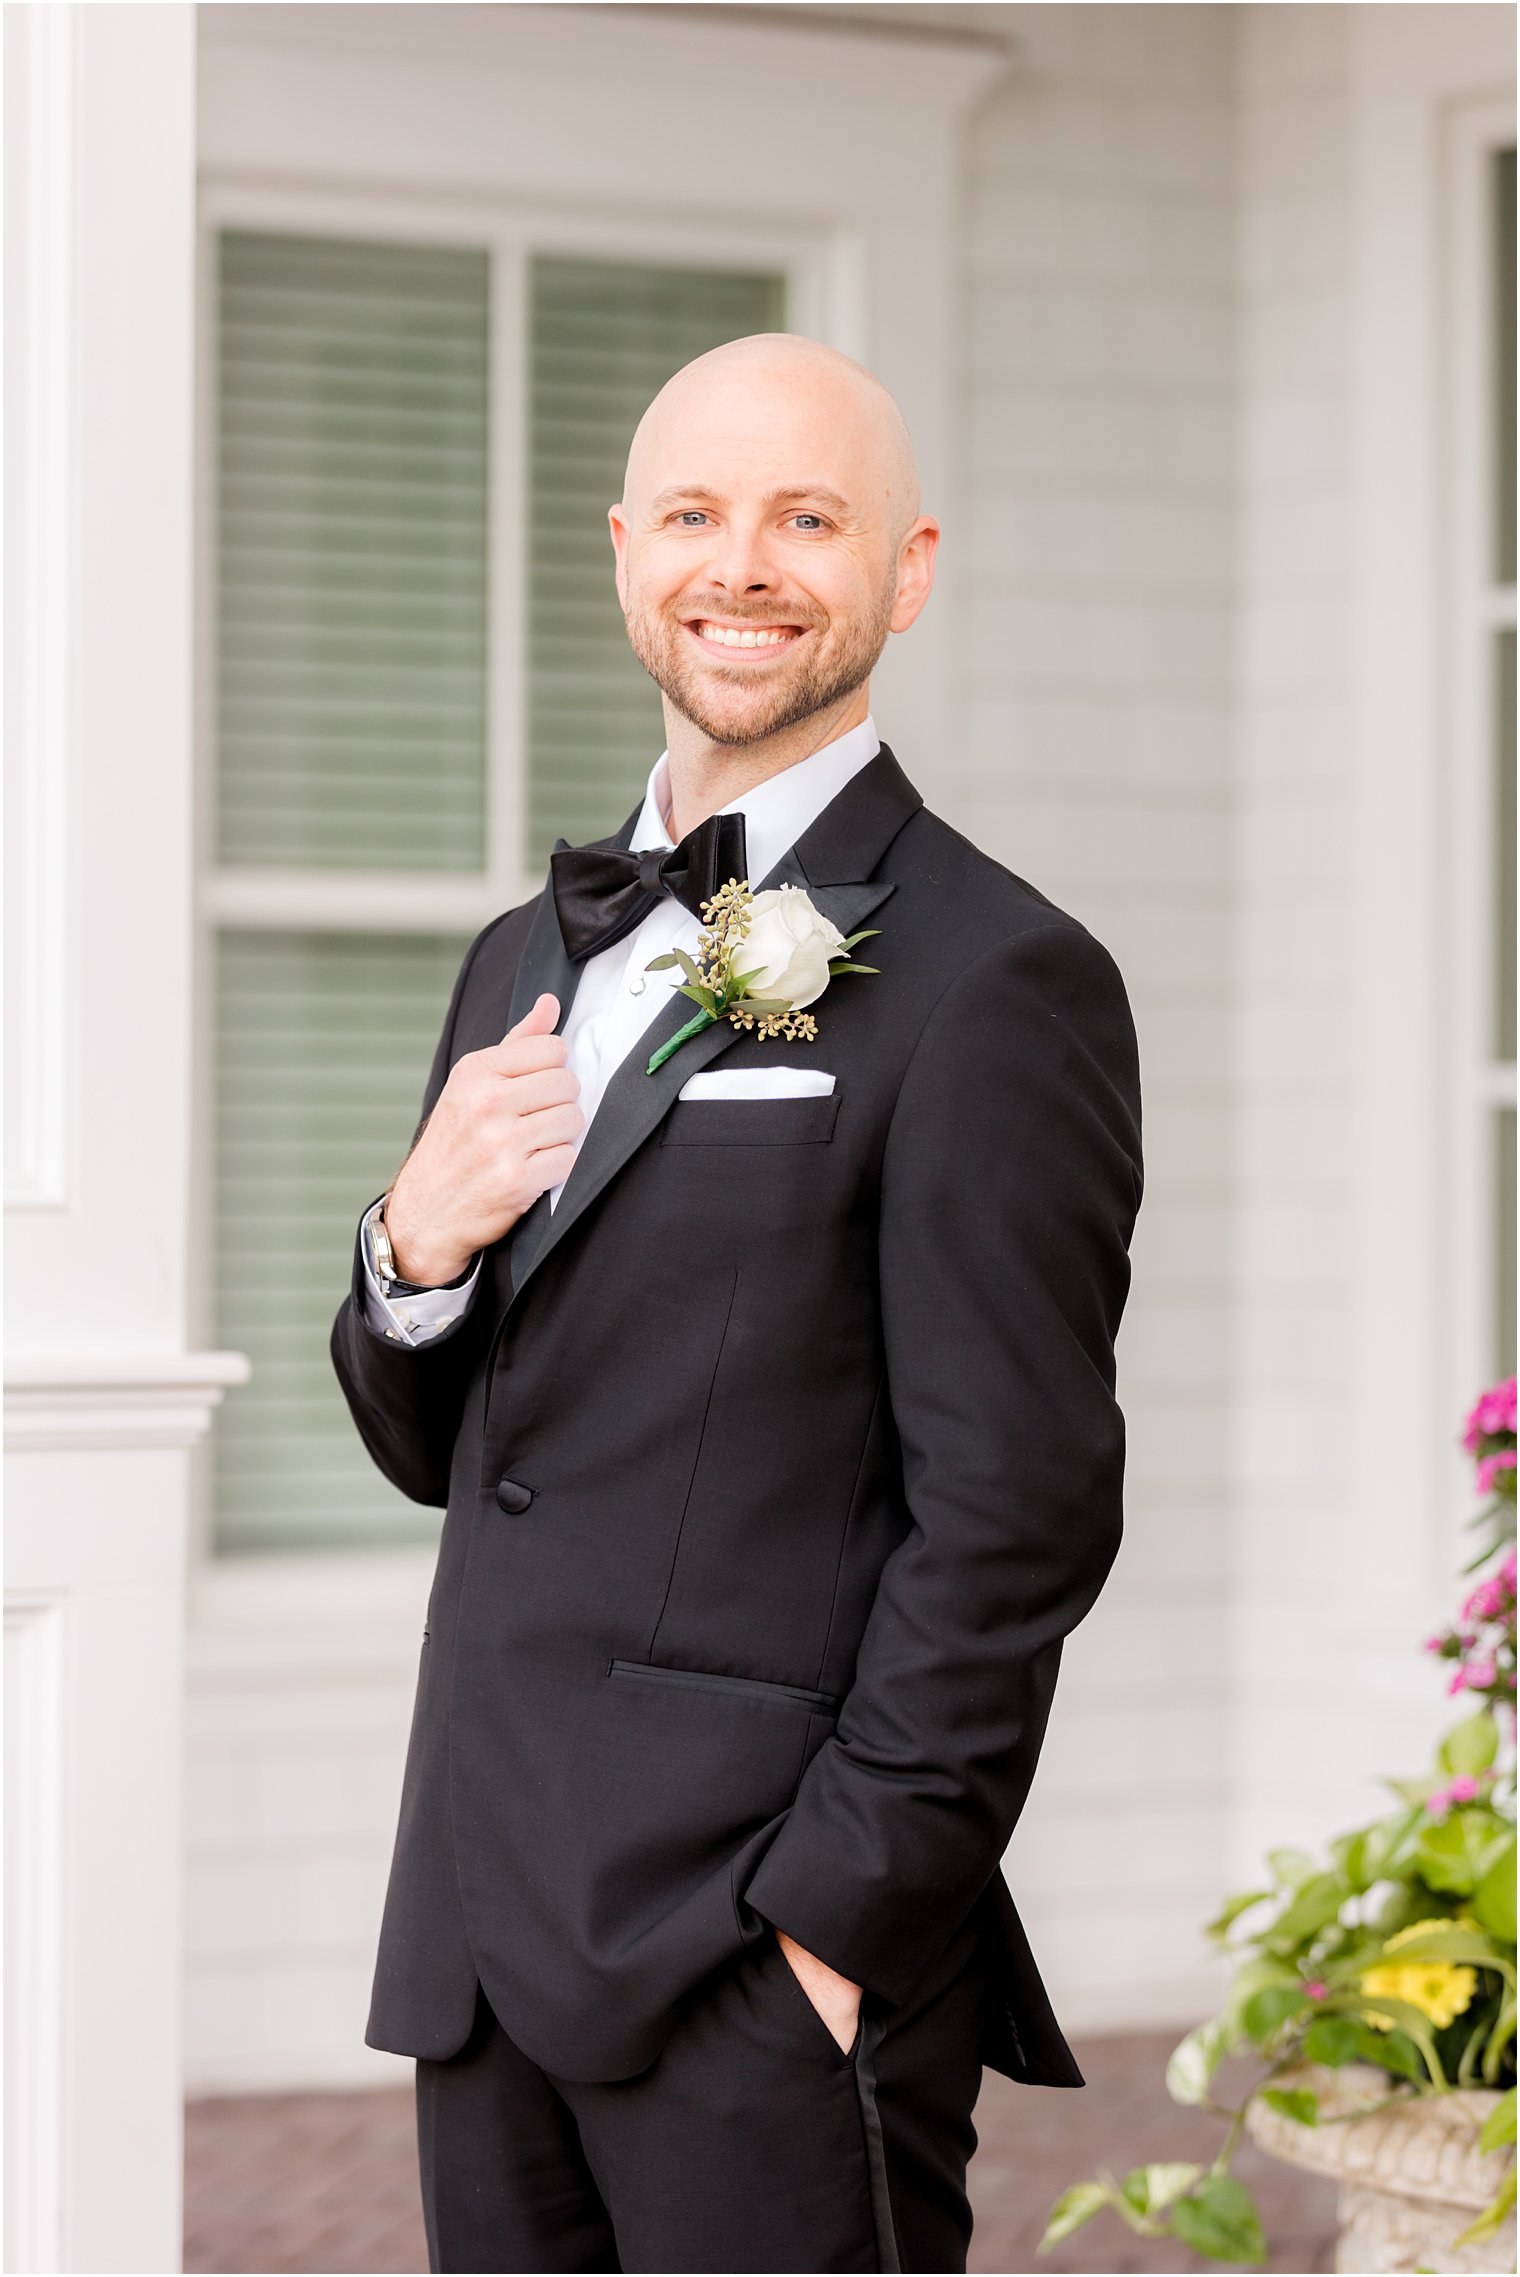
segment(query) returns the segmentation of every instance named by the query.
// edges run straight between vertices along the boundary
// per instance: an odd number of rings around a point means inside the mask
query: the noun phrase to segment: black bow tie
[[[675,898],[695,916],[726,882],[748,876],[743,813],[715,813],[673,847],[636,851],[557,845],[551,856],[551,885],[566,953],[575,963],[625,937],[666,895]]]

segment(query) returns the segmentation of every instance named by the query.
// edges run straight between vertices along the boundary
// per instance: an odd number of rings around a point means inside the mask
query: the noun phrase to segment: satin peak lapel
[[[646,1071],[648,1058],[690,1017],[691,1002],[672,987],[670,1004],[660,1010],[610,1081],[553,1213],[543,1196],[520,1221],[511,1247],[512,1303],[532,1275],[667,1113],[686,1078],[718,1058],[743,1033],[724,1018],[681,1047],[652,1077]],[[877,754],[851,779],[755,888],[757,892],[787,883],[801,886],[847,938],[895,891],[891,879],[872,877],[898,832],[924,802],[885,743]],[[520,1010],[514,988],[514,1019],[529,1007],[537,987],[553,986],[528,972],[530,939],[520,969],[524,995]],[[627,847],[638,818],[633,814],[615,839],[602,842]],[[544,893],[559,957],[565,957],[548,888]],[[541,969],[553,967],[547,937]],[[847,1015],[847,998],[837,1008]]]

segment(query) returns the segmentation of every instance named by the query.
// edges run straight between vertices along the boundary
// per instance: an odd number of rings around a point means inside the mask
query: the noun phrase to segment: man
[[[667,741],[639,812],[595,848],[557,849],[546,891],[484,929],[460,971],[407,1162],[364,1219],[332,1354],[359,1429],[381,1470],[417,1501],[446,1505],[368,2040],[416,2058],[424,2203],[435,2270],[962,2270],[972,2109],[984,2060],[1023,2080],[1080,2086],[999,1869],[1035,1769],[1064,1637],[1091,1608],[1119,1544],[1123,1434],[1112,1365],[1141,1180],[1134,1031],[1114,964],[1082,927],[931,815],[871,722],[868,677],[889,633],[908,630],[929,598],[936,543],[896,405],[852,360],[793,336],[758,336],[698,358],[665,387],[639,425],[610,529],[630,641],[663,692]],[[673,965],[720,981],[752,970],[765,1013],[694,1012]],[[772,894],[722,969],[718,893],[733,879]]]

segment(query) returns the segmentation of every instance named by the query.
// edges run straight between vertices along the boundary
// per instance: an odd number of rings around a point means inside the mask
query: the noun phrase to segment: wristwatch
[[[475,1269],[476,1259],[472,1258],[464,1270],[450,1281],[440,1284],[415,1284],[401,1278],[397,1272],[393,1249],[384,1218],[384,1208],[390,1197],[388,1191],[370,1221],[369,1228],[372,1262],[385,1297],[427,1293],[436,1288],[453,1288],[463,1286]]]

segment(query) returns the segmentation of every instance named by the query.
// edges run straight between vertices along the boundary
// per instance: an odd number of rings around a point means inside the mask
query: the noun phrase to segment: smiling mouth
[[[748,656],[776,654],[802,637],[805,628],[790,624],[725,626],[715,620],[700,619],[686,620],[684,629],[706,649],[727,657],[737,654]]]

